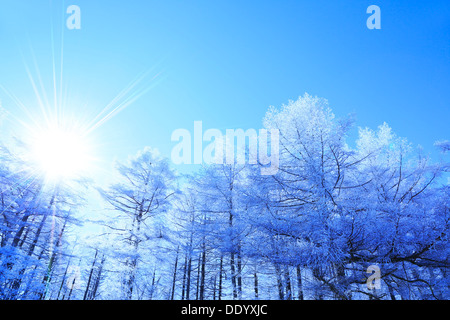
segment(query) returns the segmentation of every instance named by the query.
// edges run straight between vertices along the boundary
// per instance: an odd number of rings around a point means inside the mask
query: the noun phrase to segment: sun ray
[[[90,161],[92,162],[96,160],[93,156],[87,155],[82,144],[89,145],[91,133],[106,123],[130,106],[161,82],[161,73],[154,72],[159,63],[139,73],[114,96],[112,100],[97,112],[86,118],[78,111],[76,115],[72,114],[72,105],[68,104],[73,97],[69,97],[71,90],[64,82],[65,78],[64,67],[64,22],[60,28],[55,28],[54,20],[50,17],[49,28],[50,52],[49,59],[50,66],[48,76],[42,72],[42,67],[37,58],[30,37],[28,37],[28,47],[29,53],[26,57],[21,50],[22,63],[36,100],[36,110],[21,101],[18,97],[1,85],[0,87],[20,110],[22,110],[25,117],[8,112],[7,119],[22,128],[24,136],[29,146],[29,155],[35,166],[33,176],[45,175],[49,181],[62,177],[73,177],[78,169],[77,162]],[[77,102],[79,110],[87,110],[88,101],[84,101],[86,106],[82,109],[83,102]],[[74,146],[78,151],[72,152],[70,145]],[[79,157],[85,157],[81,161]]]
[[[41,125],[40,124],[37,119],[24,104],[19,98],[0,84],[0,87],[7,95],[19,109],[21,109],[33,124],[33,125],[37,127]],[[19,123],[23,127],[28,130],[31,130],[31,125],[28,124],[24,121],[20,119],[13,114],[7,110],[5,109],[6,114],[8,115],[7,119],[12,118]]]
[[[6,210],[10,209],[13,204],[17,202],[17,200],[23,196],[23,193],[29,189],[37,179],[39,177],[36,175],[30,174],[30,176],[23,179],[21,179],[26,181],[25,182],[29,180],[33,177],[34,177],[32,181],[26,185],[19,182],[21,182],[22,181],[20,180],[10,187],[15,189],[20,185],[24,187],[24,189],[8,204],[0,214],[4,214],[6,211]],[[36,197],[40,197],[39,196],[42,192],[42,190],[40,188],[39,191]]]
[[[52,61],[52,67],[53,87],[53,109],[56,114],[58,113],[57,110],[58,106],[57,105],[57,88],[56,77],[55,48],[53,19],[50,19],[51,23],[51,41]]]
[[[134,79],[106,105],[97,115],[91,122],[89,126],[96,123],[97,119],[101,118],[104,114],[106,114],[109,110],[113,108],[117,108],[118,107],[114,107],[122,98],[138,85],[151,70],[151,69],[146,72],[140,75],[139,75]]]
[[[28,77],[29,80],[31,84],[37,100],[39,106],[43,116],[44,116],[44,120],[45,120],[47,124],[50,123],[49,119],[49,115],[43,102],[41,96],[37,87],[34,79],[25,61],[24,62],[24,66],[26,70]]]
[[[43,96],[44,102],[44,106],[47,110],[48,114],[52,114],[50,112],[50,103],[47,95],[47,91],[42,80],[42,78],[39,66],[37,62],[35,54],[30,42],[30,50],[34,67],[35,68],[36,76],[40,87],[42,98]]]
[[[91,123],[87,130],[88,133],[92,132],[114,117],[141,97],[153,88],[158,84],[158,82],[154,83],[143,88],[132,91],[138,84],[142,81],[143,77],[140,77],[125,89],[108,104],[94,119]],[[159,73],[151,79],[151,81],[155,80],[161,73]],[[127,94],[130,94],[124,98],[123,98]],[[116,106],[113,104],[117,102]],[[147,72],[145,75],[149,74]],[[122,101],[120,101],[122,97]],[[93,121],[96,120],[96,122]]]

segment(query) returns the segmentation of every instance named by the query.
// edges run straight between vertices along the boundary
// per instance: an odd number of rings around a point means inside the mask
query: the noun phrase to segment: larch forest
[[[126,161],[114,164],[113,183],[103,186],[85,177],[50,185],[34,170],[26,155],[27,146],[19,141],[13,144],[0,141],[0,300],[100,300],[104,299],[141,300],[276,300],[356,300],[377,299],[390,300],[449,300],[449,244],[450,195],[448,154],[450,141],[429,142],[439,150],[440,159],[432,159],[426,152],[399,136],[385,123],[376,128],[356,127],[352,116],[336,118],[325,99],[306,95],[279,108],[269,108],[262,122],[264,129],[279,129],[279,169],[275,175],[260,175],[260,164],[206,164],[193,174],[178,174],[170,162],[151,147],[140,150]],[[378,285],[371,289],[367,280],[375,269],[379,271]],[[90,198],[99,199],[94,208]],[[349,132],[358,128],[355,138]]]

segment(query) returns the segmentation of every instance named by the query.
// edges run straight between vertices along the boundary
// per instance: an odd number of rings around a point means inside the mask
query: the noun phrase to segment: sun
[[[34,134],[32,145],[32,157],[38,168],[50,180],[75,178],[83,173],[87,168],[91,159],[89,155],[89,146],[83,134],[75,130],[71,130],[59,127],[52,127]]]

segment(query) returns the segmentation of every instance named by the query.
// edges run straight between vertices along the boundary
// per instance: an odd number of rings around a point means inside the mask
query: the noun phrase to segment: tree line
[[[403,138],[397,136],[386,123],[374,130],[360,127],[356,141],[348,143],[353,125],[351,117],[337,119],[325,100],[306,94],[278,109],[270,108],[262,122],[265,129],[279,129],[279,169],[275,175],[261,175],[260,164],[210,164],[189,175],[176,174],[169,161],[149,147],[115,166],[115,182],[104,188],[82,179],[69,183],[63,181],[49,185],[21,154],[2,145],[0,154],[0,299],[166,299],[170,300],[291,299],[403,299],[449,299],[449,257],[448,234],[450,211],[449,163],[444,161],[450,142],[442,141],[435,144],[442,152],[442,158],[438,163]],[[94,192],[102,199],[101,218],[92,219],[87,197]],[[380,268],[379,287],[371,290],[367,284],[371,265]],[[88,220],[98,228],[88,236],[77,237]]]

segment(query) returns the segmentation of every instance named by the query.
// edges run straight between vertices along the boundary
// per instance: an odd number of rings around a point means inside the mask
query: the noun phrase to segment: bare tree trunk
[[[186,295],[186,300],[190,300],[190,295],[191,279],[192,263],[192,259],[190,256],[188,261],[187,278]]]
[[[104,262],[105,262],[105,257],[103,254],[102,257],[99,268],[98,269],[94,286],[93,290],[90,297],[90,300],[95,300],[97,295],[97,293],[100,283],[102,275]]]
[[[171,300],[174,300],[175,290],[176,280],[178,264],[179,247],[178,245],[176,257],[175,261],[174,270],[172,285]]]
[[[258,277],[256,271],[254,273],[254,286],[255,300],[258,300],[259,298],[259,294],[258,281]]]
[[[67,300],[70,300],[73,290],[74,286],[75,288],[75,284],[77,280],[77,279],[78,278],[74,277],[70,287],[69,296],[68,294]],[[80,267],[81,263],[81,259],[79,259],[79,264],[78,264]],[[64,300],[64,295],[63,298],[62,300]]]
[[[288,266],[285,266],[284,274],[286,286],[286,294],[285,299],[288,300],[292,300],[292,290],[290,277],[289,270]]]
[[[130,300],[132,299],[133,295],[133,290],[135,279],[135,271],[137,264],[137,259],[135,258],[133,258],[130,264],[130,273],[126,282],[127,290],[127,299]]]
[[[340,264],[336,264],[332,266],[335,271],[337,280],[335,285],[334,286],[336,292],[335,293],[335,298],[338,299],[342,299],[345,295],[345,289],[343,286],[345,279],[345,270],[344,265]]]
[[[235,239],[234,238],[234,234],[233,229],[234,225],[233,217],[234,219],[233,212],[233,200],[231,197],[229,200],[229,226],[231,233],[231,239],[230,239],[233,244],[231,249],[230,258],[231,275],[231,279],[233,294],[233,299],[237,299],[238,295],[237,293],[237,289],[235,260],[235,256],[234,249],[235,251],[234,243]],[[230,187],[230,194],[233,190],[233,185],[231,182]]]
[[[23,210],[24,214],[21,221],[21,225],[19,229],[16,233],[13,239],[12,246],[15,247],[17,246],[26,227],[27,222],[28,218],[32,215],[35,210],[30,210],[30,208],[25,208],[27,209]],[[38,188],[37,192],[33,196],[33,200],[32,198],[31,203],[35,203],[37,199],[40,194],[42,188],[41,184]],[[54,202],[54,201],[56,194],[56,190],[51,200],[49,208],[51,208]]]
[[[49,261],[48,268],[47,272],[43,280],[43,282],[45,285],[45,290],[43,296],[40,297],[44,299],[45,299],[48,292],[49,286],[51,280],[51,276],[53,271],[53,267],[56,261],[57,257],[57,252],[56,248],[60,247],[62,238],[66,225],[66,221],[65,221],[57,241],[55,250],[53,250],[52,254]]]
[[[92,264],[88,280],[85,291],[84,295],[83,300],[87,300],[87,299],[90,289],[91,282],[94,270],[97,257],[98,253],[98,252],[96,249],[94,259]]]
[[[237,287],[238,299],[242,299],[242,261],[240,244],[238,245],[237,262]]]
[[[60,295],[63,287],[66,280],[67,273],[70,265],[70,259],[69,259],[65,270],[62,278],[61,284],[59,288],[58,294],[56,300],[59,300]]]
[[[37,270],[38,265],[34,265],[34,268],[32,272],[31,276],[28,277],[28,280],[23,291],[23,295],[21,296],[27,297],[29,293],[31,285],[31,284],[35,278],[35,277]],[[40,252],[38,257],[38,261],[41,260],[45,252],[45,248],[43,248]],[[25,269],[21,269],[20,272],[23,272],[25,271]],[[39,296],[43,295],[41,294],[43,293],[39,293]],[[21,278],[23,274],[21,273],[20,276]]]
[[[196,290],[196,300],[199,300],[200,283],[200,279],[201,263],[201,255],[200,253],[198,260],[197,269],[197,273]]]
[[[54,205],[56,197],[57,191],[56,189],[49,204],[49,208],[45,212],[37,230],[35,236],[31,245],[28,251],[28,256],[31,256],[33,253],[43,228],[46,220],[49,215],[48,211],[53,210],[55,210]]]
[[[282,280],[280,267],[278,264],[274,264],[275,268],[277,281],[277,285],[278,289],[279,297],[280,300],[284,300],[284,291],[283,284]]]
[[[233,252],[230,254],[230,258],[231,276],[231,280],[233,292],[233,299],[237,299],[237,288],[236,279],[235,260],[235,256]]]
[[[203,243],[203,248],[201,258],[201,270],[200,285],[200,289],[199,300],[204,300],[205,286],[205,281],[206,269],[205,271],[206,265],[206,248],[204,240]]]
[[[324,298],[323,292],[321,286],[315,289],[315,292],[316,300],[323,300]],[[323,282],[319,279],[322,279],[321,270],[320,271],[318,267],[314,267],[316,268],[313,268],[312,272],[314,276],[317,280],[318,281]]]
[[[222,293],[223,279],[222,274],[223,276],[223,256],[222,254],[220,258],[219,275],[219,285],[218,296],[218,300],[222,300]]]
[[[156,272],[156,267],[155,267],[152,279],[152,283],[151,288],[150,295],[149,299],[151,300],[153,299],[153,295],[155,290]]]
[[[213,300],[216,300],[216,291],[217,287],[216,289],[217,283],[217,277],[218,276],[214,275],[213,282]]]
[[[186,285],[187,269],[187,256],[185,256],[185,258],[183,270],[182,290],[181,300],[185,300]]]
[[[14,236],[13,240],[11,244],[13,247],[17,247],[24,231],[27,229],[26,226],[27,221],[28,219],[31,215],[31,213],[27,212],[25,212],[24,215],[21,220],[21,225],[19,229]]]
[[[37,230],[34,238],[32,243],[29,248],[27,255],[30,256],[34,253],[34,250],[38,241],[46,220],[48,216],[48,212],[45,212]],[[19,272],[17,277],[13,282],[11,286],[11,288],[16,289],[16,290],[20,288],[22,281],[22,277],[26,270],[26,268],[22,268]],[[52,209],[56,195],[55,193],[54,193],[49,206],[49,210]],[[10,267],[12,270],[12,263]]]
[[[303,290],[302,283],[301,271],[300,266],[298,266],[296,267],[297,277],[298,295],[298,299],[300,300],[304,300]]]

